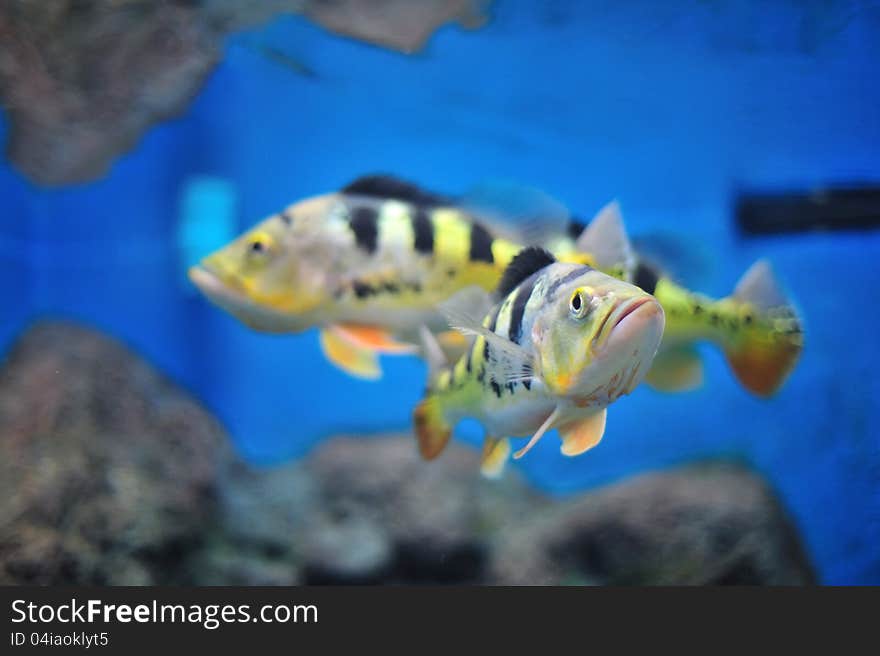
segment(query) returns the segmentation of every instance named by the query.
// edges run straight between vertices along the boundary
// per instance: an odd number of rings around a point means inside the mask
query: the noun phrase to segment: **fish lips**
[[[277,333],[299,332],[306,328],[295,318],[261,306],[249,298],[246,294],[225,282],[222,277],[204,265],[194,265],[188,271],[188,276],[191,282],[213,303],[234,316],[247,326],[260,332]]]
[[[623,303],[611,313],[606,321],[609,327],[602,330],[608,330],[607,336],[602,344],[600,356],[604,359],[623,355],[629,359],[638,360],[653,359],[660,344],[665,326],[665,314],[659,303],[652,296],[642,296]]]

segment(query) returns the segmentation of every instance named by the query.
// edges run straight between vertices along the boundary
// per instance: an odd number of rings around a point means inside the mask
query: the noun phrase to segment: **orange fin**
[[[429,395],[416,406],[413,415],[414,428],[420,453],[424,459],[429,460],[436,458],[443,450],[451,437],[452,429],[443,416],[439,401],[437,397]]]
[[[801,343],[791,340],[780,339],[772,343],[760,342],[756,340],[745,341],[737,347],[728,349],[725,353],[728,361],[739,382],[748,390],[754,394],[763,397],[772,396],[783,384],[798,361],[802,347]]]
[[[382,371],[378,361],[378,354],[405,354],[418,352],[417,346],[396,341],[387,330],[375,327],[350,324],[335,324],[326,327],[321,331],[320,342],[324,354],[331,362],[351,375],[368,380],[376,380],[382,378]]]
[[[510,442],[507,438],[495,439],[497,438],[486,437],[484,441],[480,468],[483,476],[492,479],[496,479],[501,476],[511,452]]]
[[[418,351],[417,346],[395,340],[389,331],[378,327],[353,324],[336,324],[330,328],[349,341],[363,348],[386,354],[412,354]]]
[[[349,374],[359,378],[370,380],[379,380],[382,376],[382,371],[378,361],[378,356],[376,351],[362,346],[352,341],[342,332],[338,330],[334,325],[320,332],[320,342],[323,353],[331,362]]]
[[[660,351],[655,358],[645,380],[648,385],[657,390],[665,392],[679,392],[692,390],[701,386],[703,382],[703,366],[702,361],[696,349],[691,346],[682,346]]]
[[[768,262],[760,259],[741,278],[732,297],[735,301],[747,304],[760,313],[771,312],[777,325],[782,325],[783,329],[767,330],[760,332],[752,331],[744,335],[735,343],[725,349],[725,355],[739,382],[750,391],[758,396],[767,397],[775,393],[785,381],[799,359],[803,346],[800,318],[776,279]]]
[[[561,452],[567,456],[577,456],[596,446],[601,440],[605,430],[607,409],[603,408],[602,410],[585,418],[560,427],[559,432],[562,440]]]

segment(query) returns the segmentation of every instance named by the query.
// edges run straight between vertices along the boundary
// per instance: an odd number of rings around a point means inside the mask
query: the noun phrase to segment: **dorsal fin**
[[[517,254],[508,265],[496,290],[496,298],[504,298],[523,281],[533,274],[556,261],[553,255],[541,247],[532,246],[524,249]]]
[[[581,252],[591,254],[600,269],[616,276],[622,274],[624,280],[631,281],[635,266],[635,258],[624,226],[620,207],[617,201],[612,201],[601,209],[576,241],[577,249]]]
[[[563,204],[542,190],[507,180],[496,179],[485,181],[473,187],[458,199],[458,206],[487,224],[493,227],[495,232],[509,239],[528,245],[540,245],[565,234],[569,223],[569,211]]]
[[[384,199],[394,199],[411,203],[422,206],[431,206],[452,205],[451,199],[436,193],[426,190],[411,182],[386,174],[373,174],[357,178],[343,187],[340,192]]]
[[[768,260],[761,259],[754,263],[741,277],[734,291],[734,297],[739,300],[750,303],[760,310],[789,305],[789,302],[774,275]]]

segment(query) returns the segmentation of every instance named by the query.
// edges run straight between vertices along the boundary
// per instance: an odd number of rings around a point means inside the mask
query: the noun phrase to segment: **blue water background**
[[[452,193],[488,177],[514,178],[545,188],[585,216],[616,196],[633,234],[664,236],[687,245],[703,264],[691,285],[709,294],[726,295],[752,260],[767,255],[804,313],[808,342],[802,361],[782,392],[770,402],[753,398],[736,385],[718,352],[705,348],[706,384],[700,391],[671,397],[642,388],[610,409],[606,438],[596,450],[578,460],[560,457],[555,439],[545,439],[518,467],[544,490],[565,494],[694,459],[725,457],[749,463],[768,478],[795,519],[824,583],[880,583],[880,444],[878,358],[880,232],[872,231],[743,238],[733,226],[732,201],[739,190],[810,189],[838,183],[880,183],[880,8],[870,3],[720,2],[637,3],[501,0],[494,5],[491,25],[475,33],[444,27],[424,52],[410,58],[336,36],[293,16],[228,41],[227,57],[183,116],[154,128],[97,183],[56,190],[34,188],[4,163],[0,168],[0,289],[3,298],[0,343],[4,349],[29,321],[38,316],[73,317],[116,335],[201,399],[225,423],[242,454],[260,463],[300,457],[327,435],[405,430],[424,381],[424,368],[416,359],[385,359],[386,381],[367,384],[347,377],[323,361],[314,332],[287,337],[257,335],[206,303],[183,282],[176,238],[186,185],[200,175],[226,180],[237,193],[236,216],[241,229],[298,198],[331,190],[366,172],[390,171]],[[315,71],[307,77],[258,53],[261,45],[277,48]],[[465,426],[462,438],[475,443],[479,431]]]

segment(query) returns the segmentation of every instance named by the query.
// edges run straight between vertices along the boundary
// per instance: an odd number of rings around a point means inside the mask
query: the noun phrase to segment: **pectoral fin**
[[[505,383],[527,378],[533,379],[537,377],[534,354],[524,347],[490,330],[481,324],[491,305],[488,294],[476,286],[463,289],[438,306],[450,326],[466,336],[475,336],[484,338],[490,345],[493,351],[492,364],[496,379]]]
[[[559,427],[559,432],[562,439],[561,452],[567,456],[577,456],[596,446],[601,440],[605,430],[607,409],[602,410],[576,422],[570,423]]]
[[[389,332],[375,327],[346,324],[335,324],[322,329],[320,336],[321,347],[325,357],[338,367],[353,376],[370,380],[381,379],[382,371],[377,358],[380,353],[395,354],[417,353],[417,346],[396,341]]]
[[[466,352],[472,342],[467,336],[456,330],[447,330],[436,335],[436,340],[449,362],[455,362]]]
[[[701,386],[703,381],[703,366],[698,351],[692,346],[683,346],[667,350],[661,350],[655,358],[645,380],[654,389],[666,392],[677,392],[693,390]]]
[[[511,452],[510,442],[507,438],[496,439],[487,436],[484,442],[481,463],[481,473],[486,477],[492,479],[500,478]]]
[[[419,350],[415,345],[395,340],[390,332],[381,328],[371,326],[352,324],[336,324],[331,328],[348,341],[360,347],[373,350],[379,353],[392,354],[410,354],[415,353]]]
[[[514,454],[514,459],[518,459],[524,456],[541,438],[545,433],[553,427],[560,414],[560,410],[558,405],[545,420],[526,445]]]

